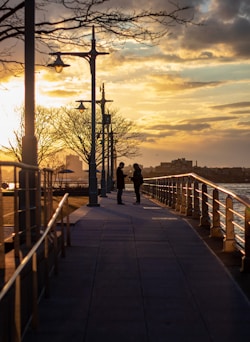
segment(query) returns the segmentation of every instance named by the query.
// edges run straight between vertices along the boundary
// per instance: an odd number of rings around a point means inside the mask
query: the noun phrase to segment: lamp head
[[[78,109],[80,112],[81,113],[85,112],[83,111],[87,109],[86,108],[84,105],[82,100],[77,101],[75,102],[80,102],[79,106],[75,109]]]
[[[65,64],[62,60],[60,54],[61,53],[56,53],[57,58],[56,59],[54,63],[51,63],[47,65],[50,67],[54,67],[57,73],[59,73],[64,69],[62,68],[67,67],[71,66],[69,64]]]

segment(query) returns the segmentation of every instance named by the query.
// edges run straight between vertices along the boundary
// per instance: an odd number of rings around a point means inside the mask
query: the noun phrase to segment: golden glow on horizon
[[[113,49],[108,56],[97,56],[96,97],[100,99],[99,86],[104,82],[107,99],[113,100],[112,107],[118,110],[124,117],[134,121],[140,127],[145,139],[141,145],[142,154],[136,161],[146,166],[156,165],[162,162],[180,158],[198,160],[198,165],[217,166],[243,166],[250,167],[250,160],[246,157],[249,153],[250,127],[250,62],[244,54],[239,58],[245,44],[231,41],[228,33],[225,38],[215,36],[224,33],[216,29],[225,23],[224,29],[228,28],[231,18],[221,18],[222,12],[218,16],[218,26],[213,27],[203,26],[194,26],[186,28],[177,27],[173,34],[163,40],[159,46],[153,47],[143,46],[130,41],[120,50]],[[36,77],[36,104],[48,107],[59,107],[74,103],[74,101],[82,99],[91,100],[91,77],[88,63],[80,58],[65,58],[64,62],[72,65],[60,74],[45,66],[37,68]],[[7,81],[2,78],[0,86],[1,116],[4,123],[0,128],[0,145],[6,143],[18,121],[14,109],[21,106],[24,101],[23,77],[12,78]],[[219,10],[221,5],[214,0],[211,7],[204,7],[205,12]],[[215,23],[215,14],[211,13],[212,23]]]

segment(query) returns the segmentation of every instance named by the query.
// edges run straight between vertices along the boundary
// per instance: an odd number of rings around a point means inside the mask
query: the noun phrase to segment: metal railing
[[[6,255],[5,251],[7,243],[13,244],[15,257],[20,257],[20,245],[25,244],[27,248],[31,248],[32,244],[40,238],[40,233],[41,227],[46,227],[53,210],[53,194],[52,181],[53,169],[45,169],[41,170],[37,167],[21,163],[14,162],[0,161],[0,269],[5,269],[5,259]]]
[[[0,291],[0,341],[20,342],[27,326],[32,322],[33,327],[38,326],[38,302],[42,292],[49,296],[49,275],[53,270],[57,274],[58,266],[58,255],[65,256],[65,246],[71,244],[70,239],[68,203],[68,193],[65,194],[55,210],[53,208],[53,188],[52,183],[53,169],[41,169],[37,167],[21,163],[0,161]],[[66,223],[66,238],[65,235],[65,221]]]
[[[52,268],[57,273],[59,251],[60,249],[63,256],[65,252],[65,246],[63,214],[62,213],[64,205],[68,199],[68,194],[65,194],[39,240],[35,244],[20,263],[9,280],[2,289],[0,293],[0,316],[1,320],[0,341],[8,341],[21,342],[25,329],[29,324],[31,319],[33,329],[38,327],[38,304],[39,298],[44,291],[47,297],[49,293],[49,275]],[[23,293],[25,290],[22,281],[25,283],[25,277],[28,278],[29,287],[29,305],[21,299],[25,297]],[[58,247],[58,236],[56,227],[57,219],[61,213],[61,248]],[[67,244],[70,245],[69,218],[67,212]],[[52,246],[52,250],[53,258],[52,267],[49,264],[50,246]],[[42,284],[39,284],[39,276],[43,278]],[[28,273],[27,268],[31,268]]]
[[[201,227],[207,227],[210,231],[210,237],[223,237],[223,251],[228,252],[239,250],[242,254],[242,258],[241,271],[250,272],[250,199],[236,194],[194,173],[148,178],[144,178],[143,192],[148,195],[180,213],[198,220]]]

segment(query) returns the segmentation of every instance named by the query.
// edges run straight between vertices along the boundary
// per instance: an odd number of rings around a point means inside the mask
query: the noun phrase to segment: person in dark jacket
[[[143,177],[141,171],[141,169],[137,163],[136,162],[133,166],[134,170],[133,175],[134,176],[129,178],[134,182],[134,188],[136,196],[136,202],[133,204],[140,204],[140,187],[143,183]]]
[[[123,169],[125,164],[122,162],[121,161],[117,169],[116,173],[116,177],[117,195],[117,204],[125,204],[122,201],[122,196],[123,190],[125,187],[125,177],[128,176],[124,174],[122,169]]]

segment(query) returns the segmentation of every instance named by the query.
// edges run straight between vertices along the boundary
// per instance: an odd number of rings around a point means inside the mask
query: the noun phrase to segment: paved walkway
[[[27,331],[23,342],[168,342],[201,342],[215,341],[221,342],[250,341],[250,303],[222,264],[203,242],[190,225],[182,217],[176,216],[168,210],[143,197],[141,206],[133,206],[133,193],[125,192],[123,196],[125,206],[116,204],[115,193],[109,194],[107,198],[100,199],[101,207],[82,207],[71,215],[71,220],[76,221],[72,229],[72,246],[66,249],[66,258],[60,260],[58,276],[53,276],[51,280],[51,297],[40,301],[40,326],[37,332]]]

